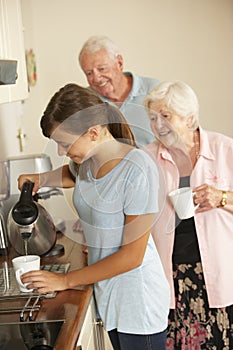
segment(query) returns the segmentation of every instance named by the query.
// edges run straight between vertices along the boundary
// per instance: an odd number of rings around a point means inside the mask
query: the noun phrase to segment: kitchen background
[[[92,35],[107,35],[120,46],[125,62],[125,70],[130,70],[139,75],[149,76],[163,80],[183,80],[192,86],[198,95],[200,103],[200,120],[203,127],[224,133],[233,137],[232,113],[233,85],[233,0],[132,0],[88,0],[0,0],[1,15],[0,32],[6,30],[2,27],[7,27],[12,40],[8,52],[12,57],[16,48],[20,65],[18,89],[16,94],[12,86],[9,94],[8,103],[0,104],[0,158],[41,153],[52,153],[52,162],[54,167],[61,164],[62,160],[57,160],[55,147],[42,136],[39,124],[40,118],[51,96],[62,86],[69,82],[74,82],[86,86],[86,79],[78,64],[77,56],[85,40]],[[35,55],[37,80],[27,91],[26,72],[24,68],[24,54],[32,49]],[[0,87],[0,102],[6,102],[5,87]],[[0,43],[0,58],[4,58],[4,45]],[[11,14],[17,10],[17,18],[13,20]],[[4,23],[6,16],[12,20]],[[20,11],[22,15],[22,24],[20,20]],[[20,150],[20,140],[23,149]],[[3,44],[1,33],[0,38]]]

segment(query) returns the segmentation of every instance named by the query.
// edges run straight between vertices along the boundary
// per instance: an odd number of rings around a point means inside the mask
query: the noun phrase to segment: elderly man
[[[139,147],[151,143],[154,139],[150,126],[148,117],[143,106],[143,98],[160,82],[156,79],[138,76],[130,72],[123,72],[123,58],[115,44],[108,38],[104,36],[92,36],[84,44],[79,55],[79,62],[82,69],[85,74],[90,87],[98,93],[102,100],[117,105],[130,125],[135,137],[137,143]]]

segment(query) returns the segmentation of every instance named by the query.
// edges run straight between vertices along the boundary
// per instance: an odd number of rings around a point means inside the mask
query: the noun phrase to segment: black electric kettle
[[[52,249],[56,241],[56,229],[52,218],[45,208],[40,204],[34,201],[32,194],[34,183],[27,181],[23,184],[19,200],[13,207],[10,212],[8,218],[8,234],[10,242],[17,252],[21,255],[33,254],[40,255],[44,255]]]

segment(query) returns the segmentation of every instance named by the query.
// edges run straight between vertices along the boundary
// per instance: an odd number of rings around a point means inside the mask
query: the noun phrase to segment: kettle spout
[[[30,238],[32,234],[34,225],[29,225],[27,226],[22,226],[19,228],[19,232],[21,236],[21,237],[24,241],[28,241]]]
[[[28,241],[30,238],[32,233],[30,232],[22,232],[21,235],[22,239],[26,241]]]

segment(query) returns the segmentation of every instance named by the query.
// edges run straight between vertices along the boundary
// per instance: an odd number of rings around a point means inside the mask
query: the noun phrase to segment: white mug
[[[38,270],[40,269],[40,256],[34,255],[23,255],[25,256],[20,256],[15,258],[12,260],[13,266],[15,272],[15,276],[21,292],[25,292],[26,293],[31,292],[34,290],[32,289],[27,289],[26,287],[28,283],[27,284],[23,284],[21,280],[21,275],[29,271]]]
[[[181,220],[190,218],[194,216],[194,212],[198,205],[196,206],[194,205],[193,198],[194,193],[192,192],[192,188],[190,187],[185,187],[174,190],[168,194],[168,195],[178,216]]]

